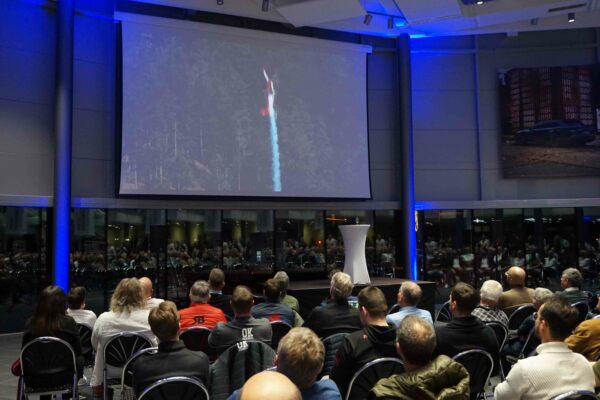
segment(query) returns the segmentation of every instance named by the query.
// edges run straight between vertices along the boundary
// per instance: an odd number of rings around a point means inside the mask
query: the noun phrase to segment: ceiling
[[[476,4],[476,0],[269,0],[268,12],[262,11],[263,0],[224,0],[222,5],[217,4],[217,0],[133,0],[142,2],[280,22],[290,24],[297,27],[306,26],[350,32],[382,36],[396,36],[403,33],[407,33],[414,37],[427,36],[467,35],[489,33],[502,33],[515,34],[519,32],[600,27],[600,0],[486,0],[480,5]],[[407,22],[405,26],[388,28],[389,16],[399,16]],[[371,13],[372,17],[368,26],[364,22],[366,13]],[[568,13],[575,13],[575,22],[568,22]]]

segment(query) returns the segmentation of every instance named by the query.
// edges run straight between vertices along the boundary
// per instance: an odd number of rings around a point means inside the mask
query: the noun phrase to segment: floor
[[[17,334],[10,334],[0,335],[0,400],[15,400],[17,391],[18,378],[12,375],[10,368],[13,362],[18,358],[21,345],[21,333]]]

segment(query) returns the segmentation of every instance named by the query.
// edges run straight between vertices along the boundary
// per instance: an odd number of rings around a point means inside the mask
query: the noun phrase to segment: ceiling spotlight
[[[568,13],[568,22],[571,23],[575,22],[575,13]]]
[[[263,0],[262,3],[262,11],[264,12],[268,12],[269,8],[269,0]]]
[[[372,19],[373,18],[371,14],[366,14],[364,18],[363,23],[365,25],[369,25],[371,23]]]
[[[475,3],[478,5],[483,5],[484,4],[484,0],[479,0]]]
[[[223,5],[224,1],[225,0],[217,0],[217,5]]]
[[[394,27],[394,18],[392,17],[388,17],[387,26],[388,29],[393,29]]]

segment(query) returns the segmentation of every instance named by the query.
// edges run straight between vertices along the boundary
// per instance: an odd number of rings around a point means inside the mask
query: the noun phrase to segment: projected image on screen
[[[123,21],[122,122],[120,194],[361,198],[370,198],[366,97],[366,47],[262,32],[145,17],[148,21]]]

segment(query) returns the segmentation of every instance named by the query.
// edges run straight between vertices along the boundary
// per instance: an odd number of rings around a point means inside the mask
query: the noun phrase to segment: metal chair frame
[[[553,397],[549,400],[591,400],[598,399],[598,396],[593,392],[586,390],[573,390]]]
[[[23,355],[26,349],[32,345],[39,342],[44,343],[57,342],[67,347],[71,354],[73,363],[73,380],[71,388],[72,397],[74,400],[79,399],[78,388],[77,365],[75,352],[71,345],[66,341],[57,337],[47,336],[43,336],[34,339],[25,344],[21,350],[19,357],[22,372],[19,381],[19,387],[18,391],[21,399],[27,399],[28,395],[24,377],[26,375],[25,366],[23,359]],[[57,394],[68,393],[70,389],[62,389],[60,390],[42,391],[38,392],[34,390],[29,393],[42,396],[40,395],[53,395]]]
[[[451,358],[455,361],[460,362],[459,359],[467,355],[474,354],[480,354],[486,357],[490,361],[490,366],[488,374],[486,380],[485,380],[481,389],[477,394],[477,399],[481,398],[483,393],[483,397],[485,400],[485,389],[490,379],[494,366],[494,362],[492,356],[487,352],[483,350],[479,349],[470,349],[472,350],[467,350],[460,353]]]
[[[156,354],[158,351],[158,347],[151,347],[149,348],[145,348],[138,351],[131,356],[127,361],[123,367],[121,375],[121,386],[120,390],[121,394],[121,399],[124,399],[124,392],[127,385],[125,384],[126,376],[127,372],[131,366],[138,358],[144,354]]]
[[[138,398],[138,400],[144,400],[149,394],[153,390],[163,385],[171,383],[183,383],[192,385],[196,387],[202,391],[204,395],[204,399],[207,400],[209,399],[209,395],[207,390],[205,386],[198,380],[193,378],[180,376],[175,376],[161,379],[155,382],[145,389]]]
[[[495,321],[485,322],[486,325],[491,327],[494,331],[495,335],[498,332],[492,327],[496,327],[501,328],[504,333],[502,340],[498,340],[499,346],[499,348],[500,352],[503,348],[508,338],[508,336],[509,332],[507,327],[499,322]],[[500,362],[499,365],[499,370],[502,380],[504,380],[505,376],[504,370],[503,369],[502,362]],[[496,335],[497,339],[499,339],[497,335]]]
[[[201,331],[210,333],[211,331],[212,333],[212,329],[202,326],[193,326],[182,330],[179,337],[182,341],[186,342],[186,341],[185,338],[188,332]],[[198,351],[195,349],[190,349],[196,351]],[[205,352],[205,353],[207,352],[201,349],[199,349]],[[186,347],[188,347],[186,343]],[[181,337],[184,336],[184,338]]]
[[[514,330],[518,329],[523,320],[536,311],[532,303],[528,303],[520,306],[514,310],[511,314],[509,318],[508,327],[509,330]],[[532,311],[524,317],[521,314],[526,310]],[[522,317],[522,319],[518,320],[515,316]],[[517,323],[513,321],[518,321]]]
[[[440,318],[440,316],[442,316],[448,320],[439,321],[441,322],[446,322],[452,320],[452,314],[450,310],[450,302],[446,301],[438,311],[435,316],[435,318],[434,322],[438,322]]]
[[[361,367],[353,376],[349,383],[347,392],[344,400],[349,400],[352,390],[353,386],[355,382],[361,375],[365,371],[376,365],[389,362],[393,363],[397,363],[403,367],[404,363],[400,359],[391,357],[385,357],[383,358],[379,358],[369,362]]]
[[[272,328],[273,334],[272,340],[271,343],[271,347],[275,350],[277,350],[278,344],[281,339],[286,335],[284,334],[277,338],[277,342],[275,342],[274,331],[273,327],[278,325],[282,325],[287,327],[288,328],[286,334],[292,329],[291,325],[284,321],[279,320],[277,321],[271,321],[270,323]]]
[[[587,301],[581,301],[573,303],[572,302],[571,306],[576,308],[578,312],[579,316],[577,317],[579,317],[578,321],[580,323],[588,319],[589,309],[589,305]]]

